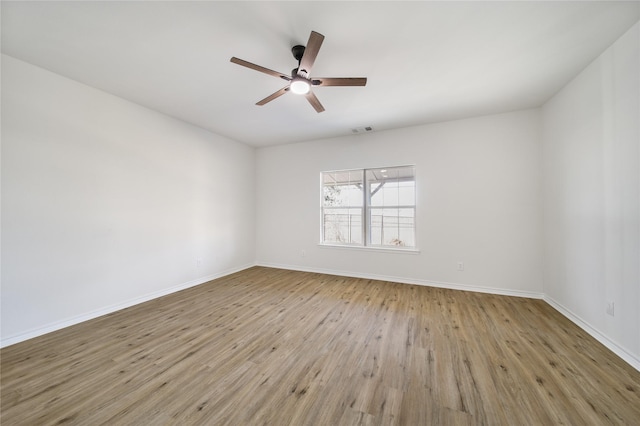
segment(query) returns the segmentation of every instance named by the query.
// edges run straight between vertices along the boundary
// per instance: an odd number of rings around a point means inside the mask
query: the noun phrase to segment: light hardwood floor
[[[211,425],[354,425],[363,424],[406,425],[555,425],[640,424],[640,374],[543,301],[327,275],[255,267],[245,271],[12,346],[1,350],[1,421],[3,425],[39,425],[43,424],[122,425],[202,424]]]

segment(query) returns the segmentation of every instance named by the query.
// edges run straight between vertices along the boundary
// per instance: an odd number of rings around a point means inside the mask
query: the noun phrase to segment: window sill
[[[321,248],[332,249],[338,249],[351,250],[373,252],[379,252],[399,254],[408,254],[415,255],[420,254],[420,250],[416,248],[396,248],[378,247],[364,246],[348,245],[330,244],[320,243],[317,245]]]

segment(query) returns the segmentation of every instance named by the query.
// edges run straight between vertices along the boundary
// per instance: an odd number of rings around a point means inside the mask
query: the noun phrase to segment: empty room
[[[640,425],[640,1],[440,1],[1,1],[0,424],[9,425]]]

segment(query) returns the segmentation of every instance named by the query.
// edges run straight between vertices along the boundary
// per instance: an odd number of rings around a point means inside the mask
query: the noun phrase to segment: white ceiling
[[[9,55],[233,139],[258,147],[350,134],[352,128],[368,126],[381,130],[540,106],[640,19],[640,2],[401,2],[397,1],[379,2],[283,2],[153,1],[131,2],[2,2],[2,51]],[[254,103],[286,85],[282,80],[228,62],[232,55],[288,75],[297,64],[289,50],[296,44],[305,44],[312,29],[326,36],[312,71],[312,77],[368,77],[367,87],[321,87],[314,90],[327,111],[317,114],[304,98],[289,93],[262,107]]]

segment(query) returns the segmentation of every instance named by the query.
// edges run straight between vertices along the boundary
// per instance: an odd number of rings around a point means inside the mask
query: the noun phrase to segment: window
[[[326,244],[396,248],[415,248],[415,166],[410,166],[370,169],[322,172],[321,176],[322,182],[321,243]]]

